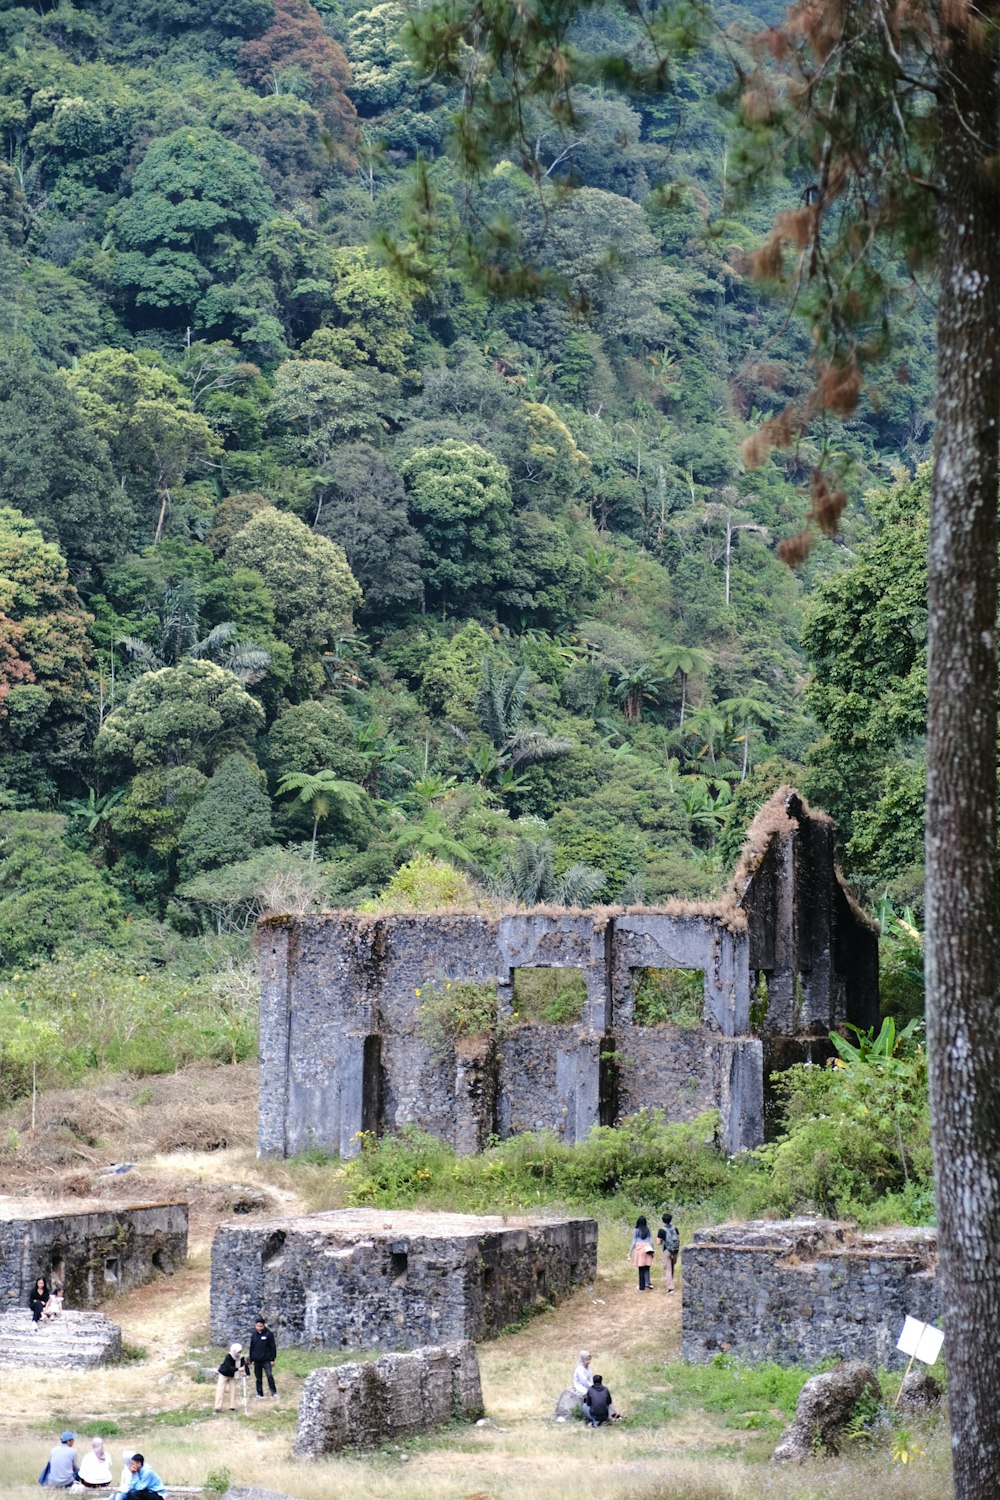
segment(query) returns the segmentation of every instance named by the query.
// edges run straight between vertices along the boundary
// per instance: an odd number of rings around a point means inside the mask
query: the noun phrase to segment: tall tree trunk
[[[927,1010],[932,1116],[956,1500],[994,1500],[1000,1483],[1000,1361],[995,1350],[1000,1319],[1000,1030],[998,1012],[996,647],[998,455],[1000,408],[1000,207],[996,174],[999,105],[997,34],[970,34],[962,19],[946,35],[946,65],[941,69],[939,162],[941,282],[936,443],[929,551],[929,595],[927,849]]]

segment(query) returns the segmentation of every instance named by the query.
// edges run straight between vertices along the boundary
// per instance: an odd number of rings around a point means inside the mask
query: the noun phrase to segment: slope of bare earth
[[[184,1269],[106,1305],[139,1358],[120,1367],[77,1373],[58,1369],[6,1372],[0,1416],[0,1498],[28,1500],[49,1447],[67,1424],[86,1435],[101,1429],[116,1462],[124,1449],[141,1449],[171,1483],[196,1485],[225,1468],[236,1483],[257,1484],[307,1500],[542,1500],[578,1496],[593,1500],[654,1500],[680,1493],[687,1499],[867,1500],[876,1485],[881,1500],[948,1500],[946,1438],[933,1435],[908,1465],[894,1464],[886,1448],[788,1473],[763,1464],[769,1446],[710,1412],[688,1412],[664,1423],[628,1423],[598,1432],[550,1420],[555,1398],[569,1381],[580,1347],[588,1347],[626,1417],[653,1391],[669,1395],[680,1336],[680,1296],[668,1296],[658,1281],[652,1295],[638,1296],[625,1257],[629,1227],[602,1221],[599,1273],[593,1286],[479,1349],[488,1422],[482,1426],[448,1429],[376,1454],[343,1456],[308,1466],[291,1461],[296,1408],[305,1372],[330,1356],[278,1353],[279,1401],[250,1401],[233,1415],[212,1415],[212,1386],[200,1382],[200,1369],[217,1365],[221,1353],[207,1341],[210,1240],[218,1223],[234,1213],[298,1214],[316,1207],[316,1180],[305,1170],[255,1160],[256,1069],[246,1067],[190,1069],[169,1078],[105,1080],[92,1088],[54,1091],[38,1098],[34,1132],[27,1103],[1,1118],[0,1190],[19,1196],[138,1198],[179,1194],[190,1206],[190,1257]],[[337,1202],[337,1180],[324,1186],[323,1203]],[[101,1176],[102,1168],[132,1162],[126,1174]]]

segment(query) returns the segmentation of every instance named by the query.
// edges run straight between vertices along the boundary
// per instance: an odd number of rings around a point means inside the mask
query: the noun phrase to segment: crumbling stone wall
[[[664,1108],[670,1119],[689,1120],[709,1107],[719,1110],[721,1143],[730,1152],[760,1144],[764,1130],[764,1078],[777,1060],[798,1060],[833,1027],[849,1019],[865,1027],[878,1018],[877,929],[853,907],[833,868],[833,825],[785,787],[758,814],[726,897],[712,905],[673,903],[658,909],[533,910],[492,916],[479,912],[374,917],[351,912],[265,921],[258,930],[262,987],[259,1151],[281,1157],[318,1145],[347,1157],[357,1152],[361,1134],[418,1125],[466,1152],[521,1130],[549,1128],[569,1143],[646,1106]],[[702,1021],[695,1027],[635,1025],[633,985],[636,969],[699,969],[704,976]],[[448,981],[496,987],[497,1024],[491,1034],[431,1045],[421,1013],[427,994]],[[513,1014],[515,971],[542,966],[582,972],[587,996],[579,1020],[571,1025],[526,1024]]]
[[[683,1253],[682,1357],[690,1362],[706,1362],[724,1351],[745,1360],[814,1364],[830,1356],[864,1360],[877,1366],[896,1367],[907,1362],[894,1348],[906,1315],[934,1323],[940,1320],[940,1299],[936,1279],[936,1235],[933,1230],[901,1229],[863,1233],[831,1221],[799,1219],[700,1230]]]
[[[372,1448],[389,1441],[407,1438],[454,1420],[474,1421],[484,1413],[480,1377],[475,1347],[469,1340],[416,1349],[406,1354],[388,1354],[369,1364],[352,1363],[313,1371],[307,1376],[300,1403],[294,1456],[313,1460],[346,1447]]]
[[[422,1344],[491,1337],[541,1305],[558,1303],[596,1274],[597,1226],[593,1219],[480,1217],[407,1211],[343,1210],[251,1225],[223,1224],[214,1237],[211,1266],[211,1324],[213,1337],[222,1344],[242,1336],[262,1312],[282,1344],[339,1349],[370,1348],[409,1349]]]
[[[111,1297],[179,1267],[187,1258],[188,1206],[180,1202],[124,1204],[78,1203],[71,1206],[27,1205],[21,1200],[7,1199],[0,1202],[0,1305],[26,1303],[32,1285],[40,1275],[63,1285],[67,1308],[91,1308]]]

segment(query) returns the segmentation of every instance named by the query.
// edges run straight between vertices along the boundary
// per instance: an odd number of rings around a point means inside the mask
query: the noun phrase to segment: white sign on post
[[[945,1337],[943,1330],[906,1315],[903,1328],[896,1346],[901,1352],[909,1356],[911,1361],[915,1358],[929,1365],[934,1364],[939,1356]]]

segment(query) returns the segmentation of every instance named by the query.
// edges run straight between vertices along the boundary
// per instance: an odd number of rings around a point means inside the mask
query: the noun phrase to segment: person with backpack
[[[664,1270],[668,1293],[675,1292],[674,1273],[680,1246],[679,1232],[672,1222],[672,1215],[665,1212],[662,1216],[662,1224],[657,1233],[657,1237],[661,1244],[664,1255]]]

